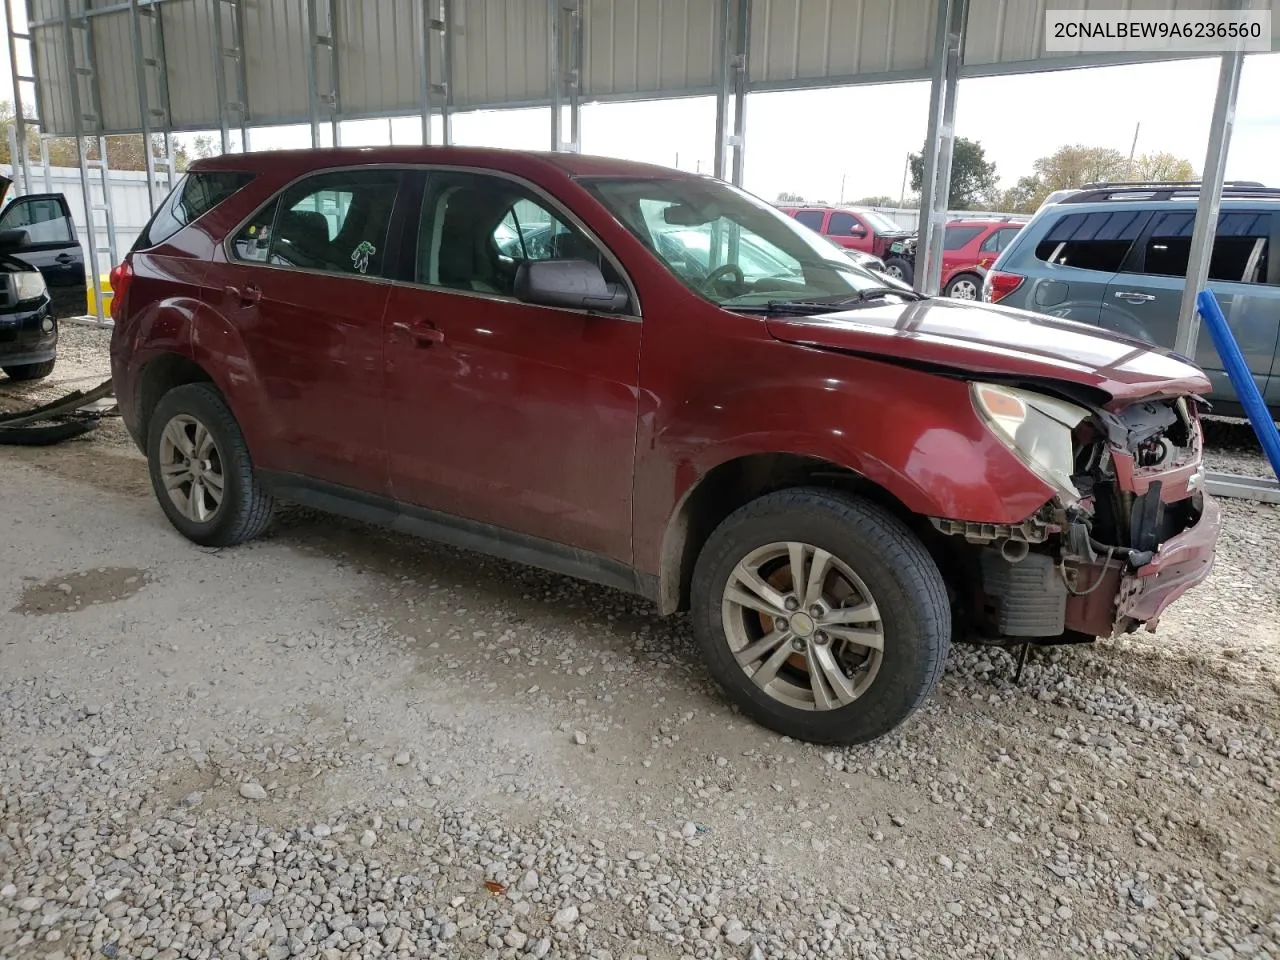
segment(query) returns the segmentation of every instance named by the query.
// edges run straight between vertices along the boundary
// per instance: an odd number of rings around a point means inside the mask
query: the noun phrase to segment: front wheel
[[[941,573],[919,540],[895,517],[871,502],[831,491],[801,488],[766,495],[737,510],[711,534],[697,561],[692,587],[694,631],[711,673],[744,712],[778,733],[817,743],[848,744],[867,742],[886,734],[913,713],[936,684],[945,664],[951,629],[950,609]]]
[[[912,263],[901,257],[890,257],[885,262],[885,275],[911,285],[914,281],[914,267]]]

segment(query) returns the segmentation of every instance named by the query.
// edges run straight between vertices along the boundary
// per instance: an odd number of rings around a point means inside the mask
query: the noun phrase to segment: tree
[[[779,203],[804,202],[804,198],[800,194],[786,191],[783,191],[778,194],[776,202]]]
[[[979,209],[990,205],[998,196],[998,184],[995,163],[986,161],[984,150],[980,143],[964,138],[956,138],[954,144],[948,207],[956,210]],[[923,153],[909,155],[912,191],[919,193],[922,189],[924,174],[924,159]]]
[[[1142,154],[1132,165],[1132,179],[1153,181],[1187,181],[1196,179],[1196,174],[1191,162],[1166,152],[1159,152],[1152,154]]]
[[[146,156],[143,137],[139,134],[106,137],[108,168],[121,170],[146,170]],[[51,166],[76,167],[80,164],[75,138],[50,138],[46,143]],[[14,105],[8,101],[0,101],[0,163],[13,163],[15,158],[10,155],[9,132],[15,122]],[[28,159],[38,162],[40,152],[33,128],[28,127]],[[155,133],[152,137],[153,156],[160,159],[163,155],[163,136]],[[185,151],[180,148],[175,151],[175,165],[180,170],[185,169],[187,158]],[[88,155],[89,160],[99,160],[98,140],[90,137]]]
[[[853,205],[858,206],[874,207],[878,206],[887,207],[893,207],[897,203],[894,199],[886,195],[876,195],[862,198],[853,202]]]
[[[1090,183],[1131,179],[1154,180],[1190,180],[1195,178],[1194,169],[1188,161],[1167,153],[1146,154],[1131,162],[1118,150],[1102,147],[1089,147],[1078,145],[1063,145],[1051,155],[1038,159],[1033,165],[1034,173],[1019,180],[1016,186],[1002,193],[999,204],[1002,211],[1014,213],[1033,212],[1052,191],[1082,187]]]

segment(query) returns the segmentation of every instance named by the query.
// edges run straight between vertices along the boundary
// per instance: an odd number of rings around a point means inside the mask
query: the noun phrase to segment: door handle
[[[418,347],[425,348],[444,341],[444,332],[428,320],[422,320],[415,323],[410,323],[402,321],[396,321],[392,323],[392,328],[413,338]]]
[[[261,300],[262,292],[257,286],[252,284],[242,289],[229,285],[224,288],[224,292],[229,299],[234,299],[243,307],[255,305]]]
[[[54,258],[56,263],[64,265],[72,263],[74,259],[70,254],[64,253],[58,255]]]
[[[1133,304],[1155,301],[1156,296],[1135,291],[1117,291],[1114,295],[1116,299],[1121,299]]]

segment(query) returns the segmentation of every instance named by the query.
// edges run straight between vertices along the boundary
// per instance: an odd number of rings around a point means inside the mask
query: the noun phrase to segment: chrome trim
[[[551,205],[551,212],[560,214],[597,246],[622,278],[634,308],[633,312],[614,314],[605,312],[555,307],[543,307],[582,315],[612,317],[633,322],[641,322],[643,313],[638,292],[629,274],[613,251],[578,216],[544,188],[515,174],[482,166],[442,164],[368,163],[342,165],[312,169],[280,186],[269,198],[235,226],[219,245],[229,263],[311,275],[348,278],[419,289],[424,289],[505,302],[524,303],[516,298],[448,288],[418,282],[356,274],[337,273],[309,268],[286,266],[242,259],[233,253],[234,238],[266,207],[279,202],[284,193],[299,183],[316,176],[363,170],[382,170],[461,173],[494,176],[522,186]]]

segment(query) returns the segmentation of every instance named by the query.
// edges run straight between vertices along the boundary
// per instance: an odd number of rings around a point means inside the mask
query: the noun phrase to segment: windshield
[[[904,227],[885,215],[873,210],[858,209],[857,214],[865,221],[870,224],[876,233],[898,233],[909,232]]]
[[[842,300],[885,287],[885,279],[855,264],[830,242],[773,207],[728,184],[713,179],[675,178],[667,179],[594,179],[582,183],[683,282],[706,299],[727,308],[759,306],[780,300]]]

